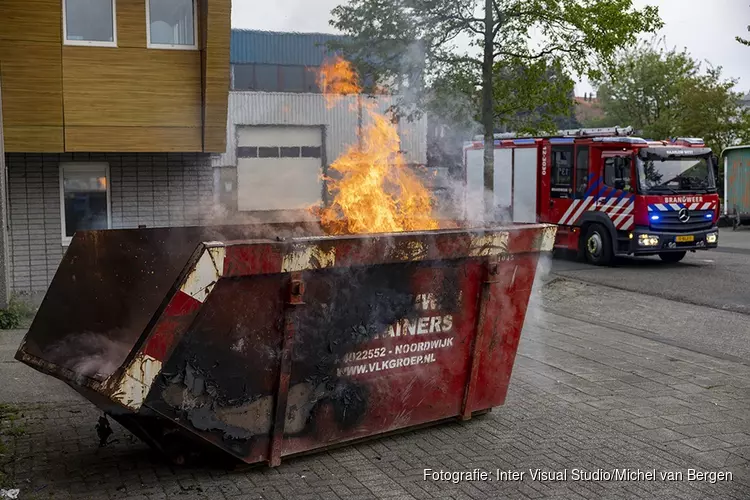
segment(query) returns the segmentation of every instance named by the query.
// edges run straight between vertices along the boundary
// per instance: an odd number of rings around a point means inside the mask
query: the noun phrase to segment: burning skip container
[[[326,237],[318,226],[263,225],[236,227],[91,231],[76,234],[16,358],[38,370],[61,379],[146,442],[181,463],[191,451],[222,451],[244,462],[279,465],[281,458],[357,439],[454,418],[464,419],[504,403],[540,253],[552,250],[556,227],[539,225]]]

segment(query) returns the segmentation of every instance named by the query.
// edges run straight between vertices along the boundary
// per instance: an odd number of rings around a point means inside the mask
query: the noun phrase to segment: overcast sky
[[[723,66],[724,76],[741,79],[738,89],[746,92],[750,90],[750,47],[742,46],[733,39],[738,35],[749,35],[746,30],[750,20],[750,0],[634,0],[636,6],[657,5],[665,26],[660,34],[664,36],[668,46],[685,47],[697,59],[710,61],[714,66]],[[266,2],[255,0],[233,0],[232,24],[233,28],[258,29],[276,31],[320,32],[334,33],[329,23],[331,9],[345,0],[270,0]],[[578,95],[591,91],[591,87],[583,81],[576,88]]]

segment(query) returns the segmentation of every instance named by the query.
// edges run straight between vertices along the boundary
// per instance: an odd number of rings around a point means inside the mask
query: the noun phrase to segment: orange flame
[[[329,166],[335,178],[328,178],[329,193],[333,195],[333,203],[319,211],[322,224],[328,234],[397,232],[438,229],[439,224],[432,214],[432,195],[402,157],[398,132],[391,120],[376,111],[373,102],[363,103],[363,116],[369,117],[369,124],[360,131],[359,144],[352,146]],[[339,57],[323,66],[320,73],[319,84],[326,96],[329,106],[333,106],[340,99],[342,94],[360,94],[361,90],[356,73],[348,62]]]
[[[340,57],[336,56],[335,58],[323,64],[318,75],[318,84],[322,92],[325,96],[329,108],[333,108],[342,95],[360,94],[361,88],[358,77],[351,64]]]

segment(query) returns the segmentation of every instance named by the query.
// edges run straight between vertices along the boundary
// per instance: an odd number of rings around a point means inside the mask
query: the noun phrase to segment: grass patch
[[[9,449],[8,442],[15,438],[26,434],[26,428],[18,422],[22,415],[20,409],[13,405],[0,403],[0,487],[5,488],[9,488],[13,487],[12,466],[15,458],[14,451]]]
[[[27,431],[24,425],[19,423],[18,421],[22,415],[20,409],[13,405],[0,403],[0,436],[7,436],[16,437],[25,435]]]

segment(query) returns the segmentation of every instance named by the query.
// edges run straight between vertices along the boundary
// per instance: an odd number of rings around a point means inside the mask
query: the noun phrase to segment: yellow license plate
[[[689,242],[693,242],[695,239],[694,235],[690,235],[688,236],[677,236],[676,238],[676,242],[681,243]]]

